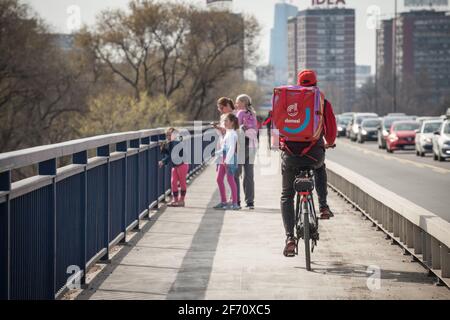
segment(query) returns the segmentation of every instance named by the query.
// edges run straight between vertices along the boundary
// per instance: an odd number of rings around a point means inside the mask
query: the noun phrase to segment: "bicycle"
[[[308,168],[308,169],[299,171],[294,181],[294,189],[296,193],[295,219],[296,233],[295,243],[296,247],[295,254],[298,255],[298,248],[300,239],[304,239],[305,249],[306,269],[311,272],[311,258],[310,254],[313,252],[319,238],[319,234],[318,230],[319,226],[319,220],[317,217],[313,199],[314,181],[313,179],[314,175],[314,170]]]
[[[296,175],[294,182],[294,189],[296,193],[295,214],[296,237],[295,242],[296,247],[295,254],[298,255],[298,247],[300,239],[304,239],[305,249],[306,270],[311,271],[311,253],[313,253],[319,239],[319,220],[316,213],[313,196],[314,186],[314,168],[301,168]],[[334,144],[332,145],[326,146],[326,149],[333,149],[337,146]]]

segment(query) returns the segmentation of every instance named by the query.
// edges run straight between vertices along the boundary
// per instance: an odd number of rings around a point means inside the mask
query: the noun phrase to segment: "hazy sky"
[[[96,14],[107,8],[126,8],[129,0],[21,0],[31,5],[33,9],[50,24],[55,32],[69,33],[68,22],[70,25],[70,13],[74,5],[80,9],[81,22],[90,25],[94,23]],[[369,8],[375,6],[379,7],[382,18],[391,17],[394,12],[394,0],[346,0],[347,3],[346,8],[356,8],[356,64],[370,64],[374,69],[375,63],[375,30],[368,27],[368,13]],[[261,64],[267,63],[269,58],[270,36],[270,30],[273,26],[274,12],[274,4],[278,2],[284,2],[281,0],[234,0],[234,11],[237,12],[247,13],[255,15],[262,27],[261,40]],[[283,1],[298,6],[301,10],[311,6],[311,0],[287,0]],[[194,3],[204,5],[207,0],[184,0],[184,2]],[[399,0],[399,11],[403,11],[403,0]]]

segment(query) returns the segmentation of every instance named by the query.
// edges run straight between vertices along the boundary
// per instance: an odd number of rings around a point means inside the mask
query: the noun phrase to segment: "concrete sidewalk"
[[[224,212],[211,209],[219,200],[215,178],[215,166],[211,165],[195,180],[188,190],[186,208],[167,208],[153,216],[151,221],[142,225],[142,231],[117,253],[110,264],[105,266],[90,284],[90,288],[83,291],[77,299],[450,299],[450,292],[447,288],[434,286],[432,278],[427,277],[427,271],[408,257],[402,255],[402,250],[384,239],[384,235],[376,229],[333,192],[329,192],[329,203],[335,214],[334,219],[320,223],[320,241],[312,256],[312,273],[305,270],[303,246],[299,247],[300,255],[294,258],[285,258],[282,254],[285,239],[279,206],[281,180],[277,153],[268,153],[261,147],[259,159],[277,169],[269,175],[267,166],[258,165],[255,171],[256,193],[256,210],[228,211]],[[378,282],[376,275],[378,269],[380,277]]]

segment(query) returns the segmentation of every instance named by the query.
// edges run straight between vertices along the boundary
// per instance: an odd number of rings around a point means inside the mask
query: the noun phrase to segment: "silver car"
[[[434,160],[439,161],[445,161],[445,159],[450,158],[450,120],[445,120],[442,124],[439,130],[434,133],[433,140],[433,156]]]
[[[442,120],[426,120],[422,122],[420,129],[416,130],[415,143],[416,155],[419,156],[424,157],[426,153],[433,153],[433,137],[434,133],[440,129],[443,122]]]
[[[353,116],[351,123],[348,125],[350,126],[350,130],[349,137],[351,141],[355,141],[357,140],[357,136],[359,132],[361,129],[361,124],[363,120],[370,118],[378,118],[378,115],[375,113],[355,113]]]

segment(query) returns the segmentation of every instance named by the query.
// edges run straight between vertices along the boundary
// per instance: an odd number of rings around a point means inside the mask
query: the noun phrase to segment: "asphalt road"
[[[379,150],[376,142],[367,142],[363,144],[354,143],[345,138],[338,138],[336,149],[327,151],[327,159],[334,161],[370,179],[380,185],[430,211],[450,222],[450,161],[442,162],[433,161],[432,156],[428,155],[423,158],[417,157],[414,151],[397,151],[393,154],[389,154],[384,150]]]

